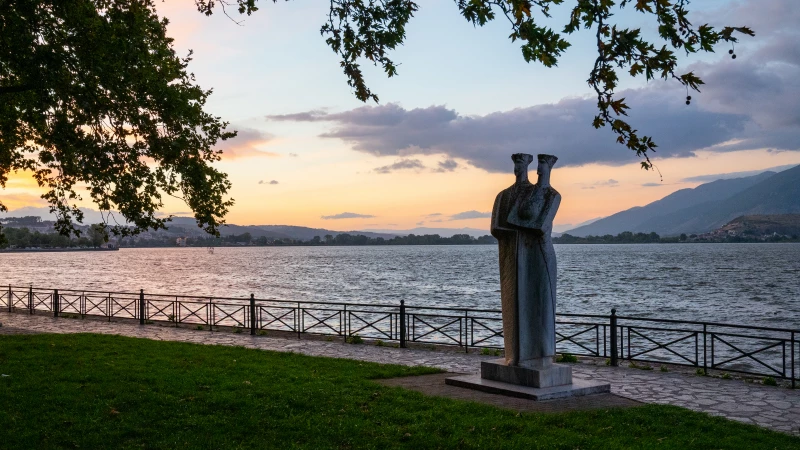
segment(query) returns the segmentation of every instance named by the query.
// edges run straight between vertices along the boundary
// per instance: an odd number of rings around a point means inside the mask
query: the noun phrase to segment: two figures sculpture
[[[610,392],[610,384],[593,380],[572,379],[572,371],[569,365],[555,363],[556,346],[556,257],[551,238],[552,225],[561,201],[561,195],[550,186],[550,172],[557,159],[554,155],[538,154],[537,181],[534,185],[528,179],[528,166],[535,160],[530,154],[513,154],[516,183],[498,194],[492,211],[491,232],[498,240],[500,272],[503,333],[505,344],[505,359],[481,361],[481,375],[465,375],[445,379],[447,384],[499,394],[535,400],[543,400]]]
[[[527,154],[513,154],[516,183],[498,194],[492,212],[491,233],[499,241],[499,253],[503,332],[505,344],[505,364],[483,364],[482,375],[486,378],[540,387],[571,383],[571,371],[569,367],[554,365],[555,345],[556,278],[557,274],[556,257],[551,238],[552,225],[561,200],[560,194],[550,186],[550,171],[557,160],[554,155],[538,154],[537,181],[535,185],[528,180],[528,167],[534,156]]]

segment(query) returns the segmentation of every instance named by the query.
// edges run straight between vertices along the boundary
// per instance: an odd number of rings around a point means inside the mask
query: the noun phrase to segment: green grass
[[[487,348],[483,348],[479,351],[481,355],[492,356],[502,356],[502,351],[498,349]]]
[[[358,335],[356,334],[346,338],[347,343],[356,345],[363,344],[364,342],[362,338]]]
[[[574,449],[579,448],[701,448],[800,448],[800,439],[674,407],[650,405],[636,408],[553,414],[523,414],[474,403],[425,396],[412,391],[378,385],[372,379],[430,373],[434,370],[269,352],[234,347],[208,346],[86,334],[60,335],[0,336],[0,373],[11,375],[0,379],[0,448],[25,448],[314,448],[422,448]]]
[[[574,355],[565,352],[565,353],[560,354],[556,360],[556,362],[561,363],[576,363],[578,362],[578,358]]]
[[[776,379],[770,376],[768,376],[763,379],[762,384],[770,386],[776,386],[778,385]]]

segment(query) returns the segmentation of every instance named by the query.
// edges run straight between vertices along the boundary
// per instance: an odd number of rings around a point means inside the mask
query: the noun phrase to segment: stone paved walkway
[[[604,380],[611,383],[613,394],[641,402],[675,405],[800,436],[800,389],[793,390],[744,382],[739,380],[728,380],[669,372],[645,371],[623,367],[611,367],[588,364],[578,364],[573,367],[573,375],[578,378]],[[52,333],[71,333],[88,332],[203,344],[236,345],[250,348],[387,363],[431,366],[458,373],[477,373],[480,361],[491,357],[447,351],[436,351],[416,349],[401,349],[368,345],[345,345],[339,338],[334,342],[312,339],[292,339],[163,327],[155,325],[140,326],[136,324],[59,318],[0,312],[1,330]]]
[[[435,374],[375,380],[379,383],[388,386],[395,386],[417,391],[430,396],[436,396],[482,403],[522,412],[539,412],[550,413],[598,409],[621,408],[641,406],[641,402],[610,393],[606,393],[541,401],[532,401],[528,399],[516,398],[448,385],[445,382],[446,378],[453,377],[453,373],[446,372]]]

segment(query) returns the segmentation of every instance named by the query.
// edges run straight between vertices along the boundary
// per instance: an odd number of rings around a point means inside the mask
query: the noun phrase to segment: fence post
[[[464,310],[464,341],[465,353],[469,354],[469,338],[468,331],[469,323],[468,310]]]
[[[796,389],[796,383],[795,360],[795,333],[793,330],[791,333],[791,376],[792,378],[791,383],[792,389]]]
[[[145,302],[144,293],[143,289],[140,290],[139,305],[139,313],[140,325],[144,325],[145,323]]]
[[[400,322],[399,326],[400,340],[400,348],[406,348],[406,320],[405,307],[404,300],[400,300]]]
[[[209,331],[213,332],[213,326],[214,322],[213,317],[213,309],[212,298],[208,298],[207,315],[207,320],[209,327]]]
[[[11,312],[12,312],[12,303],[13,305],[12,298],[12,289],[10,284],[9,283],[8,290],[8,299],[7,297],[8,303],[8,311]]]
[[[351,330],[350,323],[350,319],[347,313],[347,305],[346,302],[343,306],[344,316],[340,322],[340,331],[343,325],[344,330],[343,337],[344,335],[343,344],[348,344],[349,330]]]
[[[255,307],[255,303],[254,294],[251,293],[250,298],[250,332],[251,336],[256,334],[256,322]]]
[[[58,317],[60,309],[60,297],[58,291],[58,289],[54,289],[53,298],[53,308],[54,317]]]
[[[708,376],[707,363],[707,340],[706,336],[707,332],[707,324],[703,323],[703,349],[704,353],[703,364],[704,375]],[[713,359],[713,336],[712,338],[712,361]]]
[[[33,295],[32,284],[29,288],[28,299],[28,304],[29,312],[32,316],[34,310],[33,303]]]
[[[610,345],[611,349],[610,364],[615,367],[618,366],[618,336],[616,309],[612,308],[611,312],[610,321],[610,335],[611,343]]]

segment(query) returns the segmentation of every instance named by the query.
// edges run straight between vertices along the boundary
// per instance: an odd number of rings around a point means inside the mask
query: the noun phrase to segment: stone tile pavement
[[[800,436],[800,390],[749,383],[739,380],[728,380],[671,372],[645,371],[623,367],[612,367],[589,364],[578,364],[573,367],[573,375],[578,378],[604,380],[611,383],[612,393],[638,402],[675,405]],[[97,333],[202,344],[241,346],[251,348],[394,364],[431,366],[458,373],[477,373],[481,361],[492,357],[448,351],[437,351],[418,349],[404,349],[366,345],[344,345],[340,338],[333,342],[315,339],[301,339],[203,331],[154,325],[143,326],[127,322],[111,322],[34,316],[16,313],[0,312],[0,334],[11,332],[70,333]]]
[[[550,413],[596,409],[623,408],[643,405],[642,403],[631,399],[609,393],[605,393],[585,396],[571,397],[545,401],[535,401],[479,391],[445,384],[445,379],[453,376],[453,373],[446,372],[437,374],[375,380],[379,383],[388,386],[395,386],[417,391],[430,396],[437,396],[483,403],[506,409],[524,412],[539,412]]]

